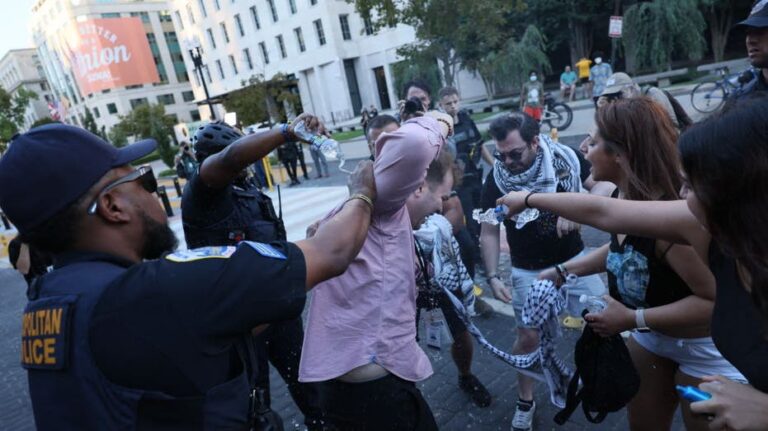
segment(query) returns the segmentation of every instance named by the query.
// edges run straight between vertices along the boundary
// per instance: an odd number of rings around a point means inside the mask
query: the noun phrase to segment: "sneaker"
[[[536,408],[536,405],[534,401],[529,402],[517,401],[515,413],[512,421],[511,428],[512,431],[533,431],[533,419]]]
[[[471,374],[469,375],[459,377],[459,387],[470,396],[473,402],[479,407],[488,407],[491,403],[492,397],[488,391],[475,375]]]

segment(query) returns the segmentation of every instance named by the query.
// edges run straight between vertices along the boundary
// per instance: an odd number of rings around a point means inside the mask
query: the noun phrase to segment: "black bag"
[[[555,415],[554,420],[559,425],[564,424],[581,402],[586,418],[592,423],[601,423],[609,412],[619,411],[633,398],[639,389],[640,379],[624,341],[619,334],[604,338],[596,333],[587,325],[576,344],[574,353],[576,369],[568,388],[565,408]],[[583,387],[578,389],[580,379]]]

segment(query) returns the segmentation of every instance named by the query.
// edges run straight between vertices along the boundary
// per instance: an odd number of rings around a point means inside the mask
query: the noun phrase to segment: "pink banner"
[[[76,23],[68,42],[71,66],[81,92],[85,95],[111,88],[159,82],[159,78],[142,22],[138,17],[124,18],[92,19]]]

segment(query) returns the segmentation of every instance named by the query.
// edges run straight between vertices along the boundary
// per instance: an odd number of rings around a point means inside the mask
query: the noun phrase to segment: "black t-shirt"
[[[105,289],[96,306],[91,321],[89,340],[93,356],[99,368],[110,381],[123,386],[155,390],[178,396],[199,394],[236,376],[243,369],[233,344],[253,328],[261,324],[292,319],[300,315],[305,303],[306,268],[302,251],[295,244],[278,242],[268,245],[244,242],[236,247],[214,247],[174,253],[160,259],[134,266]]]
[[[735,260],[722,252],[714,241],[710,243],[709,258],[710,269],[715,276],[717,287],[711,326],[712,337],[716,346],[726,360],[732,363],[746,378],[750,384],[760,391],[768,393],[768,336],[765,323],[766,316],[762,316],[754,304],[749,293],[745,290],[737,272]]]
[[[209,187],[201,180],[199,175],[194,175],[192,179],[185,185],[181,206],[183,222],[198,226],[208,226],[225,218],[231,214],[235,209],[236,201],[232,189],[235,185],[229,184],[223,189],[217,189]]]
[[[543,269],[568,260],[583,250],[584,246],[578,231],[571,232],[561,238],[557,237],[557,214],[541,210],[539,217],[535,220],[526,224],[522,229],[516,229],[515,222],[508,219],[504,221],[512,265],[519,268],[531,270]],[[481,201],[483,211],[496,207],[496,200],[504,195],[498,188],[494,179],[492,170],[487,177],[483,189]],[[558,184],[558,192],[563,190]]]
[[[483,173],[477,166],[480,160],[481,155],[482,137],[476,125],[469,115],[465,111],[461,111],[457,114],[459,121],[454,126],[454,130],[453,139],[455,143],[457,153],[456,158],[464,164],[464,176],[479,176]]]

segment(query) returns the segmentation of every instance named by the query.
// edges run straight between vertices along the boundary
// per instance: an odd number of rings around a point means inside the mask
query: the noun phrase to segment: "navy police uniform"
[[[28,370],[36,423],[39,429],[247,429],[250,390],[242,355],[235,347],[237,339],[258,325],[296,317],[303,310],[306,272],[302,252],[294,245],[282,242],[269,245],[244,242],[238,247],[215,247],[172,253],[161,259],[136,265],[113,256],[91,253],[76,253],[59,256],[53,272],[43,277],[36,284],[24,313],[22,333],[22,366]]]

